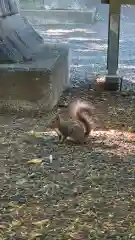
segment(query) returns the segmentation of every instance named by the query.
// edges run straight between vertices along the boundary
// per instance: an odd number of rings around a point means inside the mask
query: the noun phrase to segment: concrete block
[[[38,52],[41,46],[44,42],[43,38],[39,35],[28,21],[23,17],[19,14],[14,14],[16,15],[9,16],[5,18],[0,19],[0,40],[1,38],[0,45],[0,62],[7,61],[19,62],[24,61],[31,60],[33,53]]]
[[[19,13],[20,9],[19,2],[18,0],[1,0],[0,3],[0,17],[4,17],[13,15],[14,14]]]
[[[11,111],[22,111],[27,112],[36,111],[40,112],[52,110],[57,103],[61,94],[64,89],[69,86],[70,82],[69,77],[69,50],[67,46],[63,45],[53,45],[49,44],[43,46],[38,54],[33,54],[33,60],[26,63],[2,64],[0,66],[0,109]]]

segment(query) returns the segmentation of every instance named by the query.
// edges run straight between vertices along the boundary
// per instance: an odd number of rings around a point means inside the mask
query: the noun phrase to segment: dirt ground
[[[0,116],[0,197],[0,240],[30,240],[34,239],[41,240],[86,240],[111,239],[118,240],[135,239],[135,143],[133,139],[129,139],[131,129],[135,130],[135,94],[105,93],[97,94],[89,90],[75,89],[72,94],[64,96],[61,100],[61,104],[68,101],[70,97],[76,96],[90,101],[95,108],[94,118],[95,124],[95,128],[92,132],[86,145],[77,145],[69,143],[60,144],[55,134],[44,128],[44,115],[36,117],[21,117],[5,115]]]

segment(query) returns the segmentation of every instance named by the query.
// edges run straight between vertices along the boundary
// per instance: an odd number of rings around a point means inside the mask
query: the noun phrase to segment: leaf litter
[[[135,102],[132,95],[116,93],[101,93],[99,96],[89,91],[76,89],[71,96],[72,99],[75,96],[92,101],[95,108],[94,120],[96,123],[96,127],[92,132],[89,141],[84,145],[77,145],[69,143],[59,144],[56,134],[48,129],[44,129],[44,133],[40,131],[44,124],[44,116],[31,118],[29,117],[20,119],[15,117],[5,116],[0,117],[1,140],[0,155],[1,170],[0,171],[0,192],[1,196],[0,207],[0,239],[4,240],[21,239],[31,240],[38,239],[76,240],[99,239],[135,239],[135,157],[135,143],[128,138],[130,130],[135,128]],[[66,100],[69,96],[63,96],[61,103]],[[33,130],[35,125],[38,131]]]

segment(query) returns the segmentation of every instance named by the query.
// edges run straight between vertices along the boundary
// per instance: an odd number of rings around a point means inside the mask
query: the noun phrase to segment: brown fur
[[[89,135],[92,128],[92,122],[93,108],[91,104],[85,101],[84,101],[77,99],[78,100],[74,100],[71,104],[70,102],[69,109],[69,114],[72,119],[80,121],[83,125],[85,129],[85,136],[88,137],[88,135]]]
[[[82,143],[84,143],[90,132],[92,128],[91,124],[92,108],[89,103],[79,100],[77,100],[70,103],[69,108],[69,113],[70,119],[68,120],[63,120],[59,113],[49,125],[50,128],[55,129],[59,137],[59,139],[62,143],[68,137],[72,138],[75,142]]]

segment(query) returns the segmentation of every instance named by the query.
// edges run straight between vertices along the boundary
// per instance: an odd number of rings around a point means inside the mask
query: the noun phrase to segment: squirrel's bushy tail
[[[89,102],[77,99],[78,100],[75,100],[69,104],[69,114],[71,118],[75,120],[79,120],[84,126],[85,130],[85,136],[87,137],[89,134],[92,128],[92,117],[94,108],[93,107]]]

